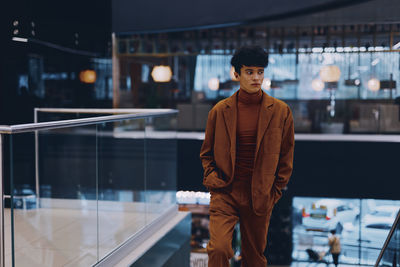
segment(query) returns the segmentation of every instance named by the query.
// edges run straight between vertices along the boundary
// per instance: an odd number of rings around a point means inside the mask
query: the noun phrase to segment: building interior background
[[[239,87],[229,62],[236,48],[245,45],[260,45],[270,54],[262,88],[267,94],[287,102],[293,112],[296,136],[294,171],[283,197],[273,210],[265,255],[271,265],[300,266],[332,264],[328,251],[329,230],[335,229],[341,238],[342,248],[340,264],[350,266],[400,266],[399,194],[400,98],[400,3],[395,0],[246,1],[206,0],[198,3],[180,0],[144,2],[123,0],[77,1],[39,1],[17,0],[6,4],[1,37],[3,49],[0,65],[0,164],[2,198],[0,266],[207,266],[207,257],[209,193],[202,184],[203,172],[199,156],[209,110],[219,101],[232,95]],[[236,253],[230,266],[240,266],[240,232],[235,230],[233,246]],[[154,242],[140,252],[136,248],[147,245],[142,234],[147,231]],[[170,224],[174,225],[157,238],[153,236]],[[56,128],[67,120],[75,125]],[[127,244],[136,249],[121,249]]]

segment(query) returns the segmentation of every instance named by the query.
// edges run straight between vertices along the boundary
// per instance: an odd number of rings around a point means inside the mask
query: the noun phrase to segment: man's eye
[[[246,73],[250,75],[253,73],[249,71]]]
[[[259,74],[263,74],[265,72],[259,72]]]

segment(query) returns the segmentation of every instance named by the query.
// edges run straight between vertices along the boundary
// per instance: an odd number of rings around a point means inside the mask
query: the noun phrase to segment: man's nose
[[[253,80],[258,80],[262,79],[264,75],[262,74],[263,75],[259,74],[255,74],[253,77]]]

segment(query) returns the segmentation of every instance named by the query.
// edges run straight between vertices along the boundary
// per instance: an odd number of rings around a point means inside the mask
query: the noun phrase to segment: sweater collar
[[[242,89],[239,89],[238,94],[238,102],[244,104],[260,104],[262,101],[263,94],[261,88],[258,92],[254,93],[249,93]]]

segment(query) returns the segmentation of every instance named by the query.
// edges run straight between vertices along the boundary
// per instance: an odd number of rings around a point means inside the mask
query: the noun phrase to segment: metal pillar
[[[38,132],[36,129],[35,134],[35,180],[36,200],[36,208],[40,208],[40,196],[39,177],[39,153],[38,151],[39,147]],[[34,110],[34,122],[35,124],[38,123],[38,111],[36,107]]]
[[[4,229],[4,186],[3,165],[3,134],[0,134],[0,266],[4,267],[5,265],[5,248],[4,243],[5,245],[4,238],[5,240]]]

